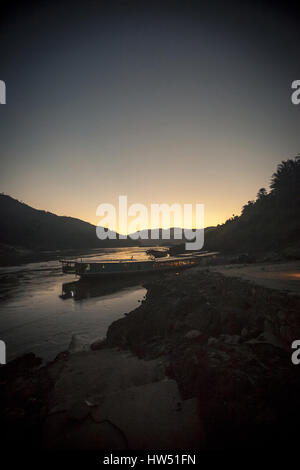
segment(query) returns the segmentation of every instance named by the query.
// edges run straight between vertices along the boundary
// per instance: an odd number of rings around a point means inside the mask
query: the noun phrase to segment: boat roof
[[[213,256],[219,253],[217,252],[199,252],[192,254],[181,254],[177,256],[172,256],[160,258],[140,260],[128,258],[126,259],[103,259],[95,260],[83,259],[79,261],[78,259],[66,259],[60,260],[65,263],[90,264],[122,264],[129,263],[133,264],[140,263],[166,263],[174,261],[183,261],[194,260],[195,258]]]

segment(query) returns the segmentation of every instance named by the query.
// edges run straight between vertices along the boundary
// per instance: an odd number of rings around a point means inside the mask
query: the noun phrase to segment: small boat
[[[61,260],[63,273],[79,275],[83,279],[87,278],[106,277],[117,275],[125,275],[141,273],[147,273],[160,272],[170,270],[177,270],[192,267],[196,265],[203,264],[203,258],[211,257],[215,257],[217,253],[201,253],[190,255],[179,255],[175,257],[169,257],[145,260],[103,260],[93,261],[83,260],[79,261],[75,260]]]

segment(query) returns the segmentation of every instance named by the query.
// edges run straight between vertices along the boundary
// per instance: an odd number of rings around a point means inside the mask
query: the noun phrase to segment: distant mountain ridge
[[[5,194],[0,194],[0,243],[34,250],[82,249],[132,245],[129,240],[99,240],[96,235],[96,227],[89,223],[75,218],[64,216],[59,216],[46,211],[35,209]]]
[[[129,246],[174,245],[186,240],[183,233],[183,239],[175,239],[174,234],[176,229],[174,227],[169,229],[159,229],[159,239],[151,239],[150,230],[145,229],[135,233],[136,238],[132,240],[128,234],[127,239],[119,239],[120,235],[115,231],[116,239],[99,240],[96,234],[96,226],[76,218],[64,216],[59,216],[50,212],[36,209],[5,194],[0,194],[0,244],[12,247],[17,247],[35,251],[52,250],[90,249],[97,248],[124,247]],[[167,231],[170,230],[170,238],[167,238]],[[148,235],[147,239],[144,238]]]
[[[272,175],[269,193],[264,187],[259,190],[255,201],[249,201],[244,205],[241,215],[232,217],[223,224],[216,227],[209,227],[205,228],[204,246],[205,250],[228,252],[243,251],[250,252],[291,250],[300,254],[300,155],[293,159],[289,159],[279,164],[276,172]],[[0,254],[11,247],[24,248],[35,252],[45,250],[87,250],[95,248],[136,246],[173,245],[185,242],[184,235],[182,241],[174,237],[175,228],[170,228],[170,238],[166,239],[166,229],[159,229],[159,239],[151,239],[148,229],[136,232],[136,236],[149,234],[147,239],[139,238],[132,240],[129,236],[125,239],[118,239],[120,234],[116,233],[116,239],[98,240],[96,233],[96,226],[75,218],[63,216],[59,216],[49,212],[35,209],[5,194],[0,194]]]

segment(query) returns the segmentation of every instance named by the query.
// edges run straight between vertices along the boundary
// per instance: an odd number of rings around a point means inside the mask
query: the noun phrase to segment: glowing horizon
[[[86,212],[81,214],[71,209],[69,214],[64,209],[63,211],[55,210],[55,208],[46,208],[37,203],[30,202],[21,197],[16,197],[10,194],[6,194],[33,208],[39,210],[50,212],[54,214],[59,216],[70,217],[78,219],[96,226],[99,222],[101,226],[101,219],[95,215],[90,217],[86,216]],[[195,222],[195,217],[193,213],[193,226],[174,225],[174,217],[171,218],[171,224],[160,224],[159,226],[151,224],[146,224],[142,225],[140,230],[163,229],[178,227],[184,229],[190,229],[203,228],[201,227],[196,227]],[[216,226],[225,222],[226,220],[234,215],[239,215],[241,211],[231,212],[229,209],[228,216],[224,215],[222,221],[220,218],[214,219],[211,217],[207,216],[204,211],[204,228]],[[117,219],[117,225],[116,232],[122,235],[128,235],[133,232],[122,230],[118,225],[118,216]],[[128,217],[128,222],[133,220],[135,217]],[[212,222],[213,220],[217,220],[217,224]],[[169,205],[171,206],[175,202],[171,202]],[[108,227],[106,228],[112,229],[112,227]],[[96,215],[96,206],[95,207],[95,213]],[[187,202],[182,203],[186,204]]]

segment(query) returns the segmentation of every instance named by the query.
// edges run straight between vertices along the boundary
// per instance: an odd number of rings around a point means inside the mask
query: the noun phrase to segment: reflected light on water
[[[138,280],[134,283],[105,283],[99,280],[92,283],[83,283],[73,275],[63,275],[59,261],[51,261],[47,263],[33,263],[19,267],[2,268],[0,274],[0,338],[6,342],[8,360],[28,352],[33,352],[46,360],[52,360],[60,352],[67,349],[73,334],[82,334],[86,336],[89,344],[95,339],[106,335],[107,329],[111,323],[137,307],[146,293],[146,289],[140,286]],[[122,250],[121,256],[129,256],[130,249]],[[117,250],[110,251],[106,256],[118,256]],[[63,296],[64,289],[69,295]]]

